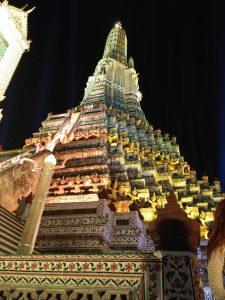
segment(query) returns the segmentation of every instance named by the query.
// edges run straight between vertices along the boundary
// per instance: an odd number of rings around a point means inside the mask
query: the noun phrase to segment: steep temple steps
[[[15,254],[21,237],[24,225],[24,223],[20,221],[11,213],[1,206],[0,207],[0,254]]]

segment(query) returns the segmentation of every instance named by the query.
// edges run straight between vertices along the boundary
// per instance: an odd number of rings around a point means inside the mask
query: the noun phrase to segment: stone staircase
[[[21,237],[24,225],[24,223],[20,221],[11,213],[1,206],[0,207],[0,254],[15,254]]]

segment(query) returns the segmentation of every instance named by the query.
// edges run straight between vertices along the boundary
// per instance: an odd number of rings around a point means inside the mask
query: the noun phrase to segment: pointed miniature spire
[[[122,27],[122,26],[121,22],[116,22],[114,26],[111,30],[107,38],[107,39],[104,51],[103,58],[107,58],[109,57],[114,59],[121,63],[126,64],[127,62],[127,39],[125,31]]]
[[[128,67],[130,68],[134,68],[134,62],[133,57],[130,57],[128,61]]]

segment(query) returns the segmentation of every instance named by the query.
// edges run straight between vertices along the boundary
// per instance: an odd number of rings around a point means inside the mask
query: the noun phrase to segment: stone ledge
[[[146,254],[139,254],[132,252],[117,254],[109,254],[47,255],[11,256],[0,256],[0,296],[9,293],[22,293],[30,289],[36,293],[61,293],[59,299],[73,299],[68,296],[77,291],[85,294],[87,290],[97,294],[100,290],[115,295],[120,295],[122,289],[128,297],[122,299],[163,299],[175,298],[182,294],[185,299],[194,299],[198,300],[203,299],[196,255],[189,252],[171,252],[155,253],[158,255]],[[112,298],[98,298],[89,298],[92,299],[110,299]],[[36,299],[29,296],[31,300]]]

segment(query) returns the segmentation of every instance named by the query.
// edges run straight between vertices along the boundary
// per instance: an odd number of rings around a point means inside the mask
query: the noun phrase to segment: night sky
[[[122,1],[28,0],[10,0],[11,4],[22,7],[28,2],[28,9],[36,5],[36,10],[29,15],[29,37],[32,41],[30,51],[24,55],[15,73],[7,92],[7,96],[3,104],[4,116],[0,125],[0,142],[6,150],[22,147],[25,139],[31,136],[33,131],[37,131],[42,120],[46,118],[48,112],[61,113],[81,102],[88,77],[92,74],[97,63],[102,56],[107,35],[117,19],[121,21],[128,37],[128,55],[134,57],[135,67],[140,76],[140,88],[143,94],[142,107],[148,120],[155,128],[176,136],[182,154],[192,167],[196,169],[199,177],[206,173],[212,181],[215,177],[222,179],[225,190],[225,1],[161,1],[157,0],[139,1]]]

